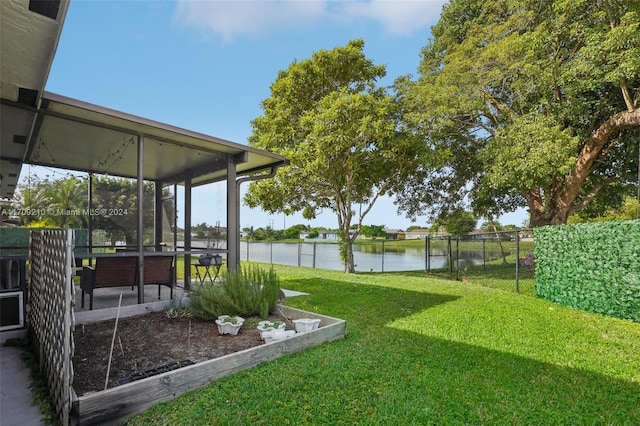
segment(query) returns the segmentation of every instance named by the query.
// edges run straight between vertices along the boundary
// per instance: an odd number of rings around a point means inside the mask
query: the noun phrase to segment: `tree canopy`
[[[68,228],[81,228],[87,226],[87,217],[77,213],[87,206],[87,188],[85,180],[71,176],[60,179],[51,179],[48,175],[43,178],[36,176],[28,176],[24,182],[19,185],[13,205],[27,213],[17,218],[25,226],[37,221],[41,226]]]
[[[627,197],[624,201],[622,205],[615,209],[609,209],[598,216],[586,218],[579,215],[574,215],[569,218],[568,223],[597,222],[620,220],[629,220],[640,219],[640,199],[632,197]]]
[[[398,133],[396,102],[383,88],[377,86],[377,81],[385,75],[385,66],[376,65],[363,54],[364,41],[356,40],[335,49],[315,52],[310,59],[295,61],[285,70],[280,72],[271,86],[271,97],[261,102],[265,114],[252,121],[253,133],[249,139],[250,145],[285,155],[290,161],[290,166],[281,168],[272,180],[251,182],[244,202],[251,207],[259,206],[270,213],[282,212],[286,214],[302,211],[305,218],[312,220],[320,210],[329,209],[336,214],[341,242],[341,250],[346,272],[354,271],[352,244],[358,234],[362,221],[379,197],[391,192],[414,166],[412,140]],[[356,230],[351,231],[352,220],[357,224]]]
[[[93,216],[95,229],[104,229],[107,233],[107,237],[113,245],[117,239],[124,239],[128,246],[135,245],[137,241],[137,181],[133,179],[120,178],[107,176],[95,176],[93,184],[93,208],[99,211],[104,211],[108,214],[98,214]],[[143,214],[144,234],[144,242],[153,242],[154,204],[154,185],[150,182],[144,182],[144,210]]]
[[[434,225],[444,227],[444,228],[448,234],[457,236],[466,235],[475,229],[477,224],[477,220],[472,212],[458,209],[452,211],[444,218],[437,221]]]
[[[379,238],[386,238],[387,235],[385,231],[385,225],[362,225],[360,232],[363,236],[374,239]]]
[[[91,209],[88,209],[88,179],[71,176],[58,179],[42,178],[30,175],[25,182],[19,185],[16,198],[13,205],[25,211],[34,212],[19,218],[24,226],[36,221],[45,226],[53,226],[67,228],[87,228],[90,214],[93,220],[93,228],[104,230],[111,243],[124,239],[128,245],[136,244],[137,224],[137,182],[131,179],[97,176],[93,178],[93,196]],[[144,185],[144,241],[149,242],[153,241],[154,201],[154,185],[147,181]]]
[[[397,198],[399,207],[413,217],[428,210],[434,219],[470,204],[478,216],[495,217],[520,207],[528,207],[531,226],[565,223],[571,214],[591,208],[597,213],[620,204],[633,191],[638,169],[638,143],[640,133],[640,2],[633,0],[452,0],[443,10],[440,20],[433,29],[433,38],[423,49],[418,79],[404,77],[396,81],[405,126],[426,140],[422,164]]]

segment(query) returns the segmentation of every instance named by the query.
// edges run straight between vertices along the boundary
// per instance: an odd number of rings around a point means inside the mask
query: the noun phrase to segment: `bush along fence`
[[[420,271],[442,275],[455,279],[466,280],[511,291],[534,295],[534,279],[535,265],[533,232],[529,230],[510,231],[489,233],[476,233],[460,237],[448,236],[429,237],[419,240],[358,240],[354,247],[354,255],[357,272],[397,272]],[[332,242],[307,241],[298,243],[260,242],[241,242],[241,260],[295,266],[339,270],[343,269],[339,254],[338,243]]]
[[[640,220],[591,223],[536,228],[535,232],[536,242],[536,267],[537,295],[556,303],[582,310],[620,318],[640,322]]]

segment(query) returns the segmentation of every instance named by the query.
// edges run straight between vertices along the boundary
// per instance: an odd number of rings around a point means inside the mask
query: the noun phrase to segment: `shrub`
[[[631,221],[615,221],[544,227],[534,229],[536,240],[536,270],[535,274],[537,293],[539,297],[567,306],[591,312],[640,322],[640,220]]]
[[[243,317],[258,316],[263,319],[267,318],[270,312],[274,310],[280,291],[279,279],[273,269],[265,270],[253,265],[234,271],[228,271],[224,274],[222,283],[203,284],[195,289],[191,295],[190,311],[197,317],[208,320],[215,320],[221,315],[235,315]]]

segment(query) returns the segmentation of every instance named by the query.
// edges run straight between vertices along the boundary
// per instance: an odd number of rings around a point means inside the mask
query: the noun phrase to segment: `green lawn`
[[[311,295],[287,299],[288,305],[348,320],[348,335],[346,339],[287,356],[216,382],[203,389],[186,394],[171,402],[160,404],[131,420],[130,425],[321,425],[530,424],[613,425],[640,424],[640,324],[577,311],[534,298],[471,284],[426,277],[421,273],[353,274],[314,269],[275,266],[284,288],[307,292]]]

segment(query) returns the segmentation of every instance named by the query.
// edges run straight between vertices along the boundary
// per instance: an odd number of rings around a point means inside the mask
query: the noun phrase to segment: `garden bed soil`
[[[119,319],[113,350],[109,375],[108,388],[118,385],[117,380],[123,382],[146,373],[161,371],[166,367],[184,361],[198,363],[264,344],[256,327],[258,320],[247,322],[236,336],[219,335],[215,322],[191,317],[170,318],[162,311],[132,317]],[[77,325],[74,334],[75,347],[73,361],[74,371],[73,388],[78,396],[104,390],[115,321],[113,319],[84,325]],[[286,321],[280,314],[268,316],[271,321]],[[293,329],[293,324],[287,324],[287,329]]]

